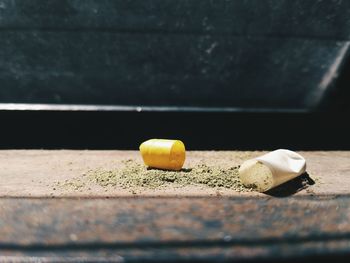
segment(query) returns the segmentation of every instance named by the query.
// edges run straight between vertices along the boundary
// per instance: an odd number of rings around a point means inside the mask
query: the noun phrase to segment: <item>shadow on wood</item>
[[[292,195],[302,190],[307,189],[310,185],[314,185],[315,181],[311,178],[307,172],[305,172],[305,173],[292,180],[289,181],[277,187],[265,192],[265,194],[275,197],[287,197]]]

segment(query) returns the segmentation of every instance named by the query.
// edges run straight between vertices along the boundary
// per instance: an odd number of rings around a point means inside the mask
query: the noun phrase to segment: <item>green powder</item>
[[[56,182],[54,185],[53,191],[54,190],[56,190],[56,186],[58,188],[71,188],[75,190],[82,190],[86,185],[86,183],[80,178],[75,178],[71,180],[65,180],[65,181],[61,183],[62,182]]]
[[[86,175],[89,181],[97,184],[103,187],[112,186],[119,186],[125,189],[136,187],[143,187],[153,189],[168,185],[170,184],[174,186],[199,185],[204,185],[213,188],[228,188],[239,192],[246,191],[251,191],[251,189],[244,187],[240,181],[238,174],[238,167],[233,167],[226,169],[218,167],[201,164],[189,169],[183,169],[179,171],[169,171],[154,169],[150,169],[132,160],[123,161],[123,168],[116,170],[110,170],[100,169],[88,171]]]

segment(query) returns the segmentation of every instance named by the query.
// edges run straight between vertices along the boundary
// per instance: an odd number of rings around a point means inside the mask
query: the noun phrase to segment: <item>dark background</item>
[[[280,113],[271,114],[241,113],[159,113],[149,112],[145,113],[127,112],[63,112],[8,111],[0,113],[0,117],[2,121],[1,130],[2,137],[1,148],[63,148],[86,149],[137,149],[141,142],[150,138],[171,138],[184,140],[188,150],[203,149],[247,149],[251,150],[285,148],[297,150],[343,150],[350,149],[349,136],[350,132],[348,115],[328,113],[294,114]]]
[[[296,150],[350,149],[349,129],[350,68],[349,51],[350,29],[350,2],[333,0],[310,1],[274,0],[229,1],[193,0],[100,0],[44,0],[0,0],[0,148],[137,149],[141,142],[150,138],[171,138],[183,140],[188,149],[263,149],[288,148]],[[27,105],[47,104],[56,106],[95,105],[93,110],[65,108],[46,110],[18,110],[22,104]],[[9,103],[13,103],[12,110],[8,110]],[[116,106],[106,110],[105,106]]]

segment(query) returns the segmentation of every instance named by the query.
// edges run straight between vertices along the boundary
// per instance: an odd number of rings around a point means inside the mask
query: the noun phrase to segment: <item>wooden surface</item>
[[[143,196],[238,196],[263,196],[267,194],[251,193],[238,193],[231,189],[219,188],[211,188],[204,185],[180,187],[169,184],[157,189],[140,188],[126,189],[113,186],[103,187],[91,182],[86,184],[82,187],[69,186],[65,187],[56,187],[65,182],[75,182],[80,180],[87,171],[97,169],[121,169],[121,161],[131,159],[142,164],[141,158],[138,151],[90,151],[57,150],[53,151],[43,150],[2,150],[0,154],[0,197],[56,197],[69,196],[73,197],[80,196],[94,197]],[[290,189],[293,185],[289,187],[290,192],[285,195],[337,195],[350,194],[350,152],[344,151],[315,151],[311,152],[299,152],[307,159],[307,172],[315,184],[308,185],[302,189]],[[245,160],[263,153],[264,152],[212,151],[189,151],[185,164],[185,168],[190,168],[200,163],[204,163],[208,165],[217,165],[224,168],[239,165]]]
[[[104,188],[93,184],[82,187],[57,187],[57,182],[80,180],[89,169],[121,169],[123,160],[131,159],[141,164],[140,154],[135,151],[88,151],[6,150],[0,152],[0,262],[144,262],[185,261],[226,262],[247,260],[272,262],[316,262],[327,259],[349,263],[350,255],[349,195],[350,171],[350,152],[300,152],[307,160],[307,173],[315,184],[302,186],[288,183],[271,193],[237,193],[232,190],[199,186],[175,187],[171,184],[154,190],[144,188],[130,189],[111,187]],[[199,163],[219,166],[223,168],[239,165],[246,159],[262,154],[262,152],[188,152],[185,167],[190,168]]]

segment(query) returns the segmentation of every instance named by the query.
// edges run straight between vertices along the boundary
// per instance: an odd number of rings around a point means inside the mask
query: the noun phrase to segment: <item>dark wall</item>
[[[344,62],[348,56],[350,33],[350,1],[328,0],[246,0],[132,0],[0,0],[0,103],[37,103],[157,106],[217,107],[243,110],[247,109],[298,110],[311,110],[320,106],[327,91],[333,88],[337,77],[342,74]]]
[[[189,149],[272,149],[276,148],[307,149],[350,149],[348,136],[350,65],[349,55],[350,39],[350,1],[322,0],[143,0],[0,0],[0,148],[49,148],[136,149],[141,141],[150,138],[178,138],[184,140]],[[109,111],[102,111],[99,107],[89,111],[31,111],[27,106],[40,103],[58,105],[64,104],[112,105],[117,107]],[[3,110],[20,108],[18,103],[26,103],[27,111]],[[145,106],[150,106],[149,111],[144,113]]]

